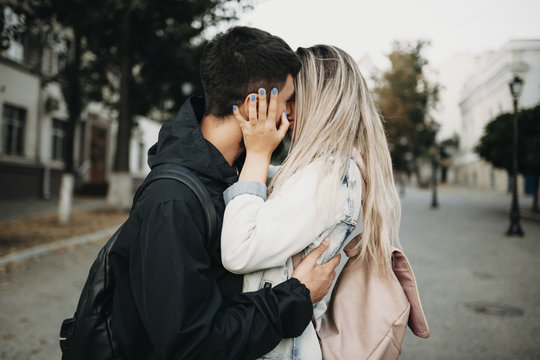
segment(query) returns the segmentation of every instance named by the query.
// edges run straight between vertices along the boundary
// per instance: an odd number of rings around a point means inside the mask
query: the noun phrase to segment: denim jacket
[[[354,161],[350,159],[346,175],[337,188],[331,185],[329,179],[319,176],[323,170],[322,161],[315,161],[290,177],[279,191],[273,193],[266,199],[266,185],[252,181],[241,181],[228,188],[224,193],[226,206],[221,239],[222,262],[225,268],[232,272],[245,274],[243,292],[253,291],[266,287],[272,287],[290,278],[294,269],[291,257],[300,252],[306,255],[320,244],[325,237],[331,238],[329,246],[318,262],[326,262],[336,255],[354,235],[361,216],[361,174]],[[311,322],[302,335],[293,339],[283,339],[274,350],[262,357],[261,359],[314,360],[323,358],[314,326]],[[322,301],[314,305],[314,317],[319,321],[326,309],[326,302]],[[331,191],[335,191],[334,196],[320,198],[321,194],[327,194]],[[333,206],[326,201],[332,199]]]

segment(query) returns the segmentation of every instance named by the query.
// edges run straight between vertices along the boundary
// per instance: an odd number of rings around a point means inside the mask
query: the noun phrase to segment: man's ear
[[[248,94],[245,98],[243,105],[239,109],[242,116],[247,120],[249,119],[249,112],[250,96],[253,94]]]

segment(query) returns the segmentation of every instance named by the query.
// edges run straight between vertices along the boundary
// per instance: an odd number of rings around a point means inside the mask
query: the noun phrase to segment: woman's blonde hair
[[[373,102],[365,82],[355,62],[349,54],[334,46],[318,45],[310,48],[298,48],[297,53],[302,65],[295,81],[296,97],[296,108],[291,147],[282,168],[270,184],[269,192],[276,191],[296,172],[316,160],[322,160],[327,171],[320,176],[333,176],[332,183],[337,187],[345,176],[354,148],[358,149],[364,160],[365,168],[362,175],[365,181],[363,200],[363,221],[362,240],[358,246],[359,260],[365,261],[373,268],[391,272],[391,255],[393,246],[399,246],[398,233],[400,217],[400,204],[394,182],[391,160],[381,116]],[[332,201],[331,194],[323,200]]]

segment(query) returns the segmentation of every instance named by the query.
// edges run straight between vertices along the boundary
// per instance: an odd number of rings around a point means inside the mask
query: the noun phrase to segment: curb
[[[98,231],[77,236],[41,245],[0,257],[0,273],[4,270],[7,265],[15,263],[21,263],[33,258],[45,255],[54,251],[57,250],[73,246],[84,244],[104,238],[111,237],[114,233],[121,225],[121,224],[106,228]]]

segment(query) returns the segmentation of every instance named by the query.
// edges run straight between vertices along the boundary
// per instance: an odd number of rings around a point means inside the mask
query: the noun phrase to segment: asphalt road
[[[430,209],[430,193],[410,189],[402,199],[403,209],[401,232],[402,245],[411,263],[419,285],[424,309],[432,332],[429,339],[416,338],[408,329],[404,342],[401,359],[523,359],[540,359],[540,221],[521,220],[526,235],[522,238],[505,236],[509,221],[510,196],[487,192],[478,192],[462,189],[443,188],[441,192],[439,210]],[[530,204],[530,198],[523,202]]]
[[[431,338],[417,339],[409,330],[406,334],[401,359],[540,359],[540,222],[521,220],[525,234],[524,238],[503,236],[508,224],[509,196],[488,192],[476,192],[464,189],[444,188],[440,191],[440,209],[430,210],[430,192],[408,189],[402,200],[403,206],[401,237],[403,248],[413,267],[420,289],[424,308],[431,330]],[[99,242],[52,254],[28,263],[25,267],[0,275],[0,360],[44,360],[59,359],[58,333],[62,319],[71,316],[91,263],[104,242]]]
[[[53,360],[60,359],[61,355],[58,341],[60,326],[63,319],[73,316],[80,292],[85,281],[91,264],[105,240],[99,242],[83,245],[51,254],[29,262],[22,268],[0,275],[0,360]]]

